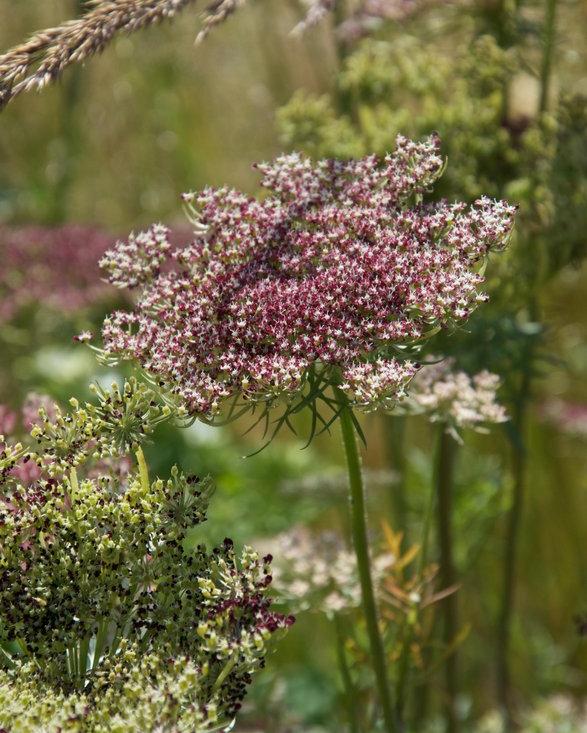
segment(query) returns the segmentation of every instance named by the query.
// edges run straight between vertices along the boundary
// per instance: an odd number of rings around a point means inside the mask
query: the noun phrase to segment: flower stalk
[[[339,416],[344,447],[346,456],[349,479],[351,522],[353,543],[356,554],[362,597],[363,610],[369,639],[372,661],[385,728],[388,733],[398,733],[392,701],[385,658],[385,651],[379,623],[371,573],[366,518],[364,490],[360,461],[352,415],[348,400],[343,391],[335,385],[334,394],[340,411]]]
[[[441,423],[439,427],[435,469],[437,534],[438,533],[440,576],[443,588],[451,588],[455,585],[456,577],[454,564],[452,520],[453,512],[453,485],[456,451],[456,440],[447,432],[445,423]],[[457,652],[451,648],[456,635],[458,625],[456,595],[450,592],[443,601],[443,641],[446,649],[450,649],[444,665],[445,688],[444,693],[445,733],[458,733],[459,727],[456,703],[458,693]]]
[[[512,442],[512,462],[513,488],[512,505],[508,517],[503,568],[503,587],[501,609],[498,626],[497,665],[498,700],[502,713],[504,733],[509,733],[515,729],[514,713],[512,701],[511,666],[511,629],[515,606],[515,594],[517,583],[518,549],[522,520],[527,473],[527,457],[524,443],[525,437],[528,407],[531,397],[532,367],[534,356],[532,347],[530,347],[521,381],[513,423],[518,433],[518,441]]]
[[[406,441],[405,437],[406,429],[406,420],[405,416],[389,415],[384,415],[384,429],[386,437],[386,446],[391,469],[395,475],[390,490],[390,497],[389,502],[392,515],[390,523],[393,528],[402,528],[405,542],[409,545],[409,539],[407,522],[408,508],[406,497],[406,460],[405,455]]]

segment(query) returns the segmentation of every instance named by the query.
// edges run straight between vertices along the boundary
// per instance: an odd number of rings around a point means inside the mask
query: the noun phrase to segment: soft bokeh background
[[[175,22],[116,41],[103,56],[67,73],[54,87],[16,99],[0,116],[0,225],[92,225],[114,238],[158,220],[185,227],[178,194],[207,185],[227,184],[254,193],[257,180],[250,163],[268,158],[283,149],[275,119],[277,110],[299,89],[325,94],[333,90],[338,61],[330,18],[300,38],[290,34],[304,12],[295,2],[273,0],[249,3],[199,47],[193,46],[199,23],[197,13],[188,9]],[[541,295],[549,363],[535,383],[528,442],[529,473],[521,534],[519,576],[513,639],[513,673],[517,698],[524,705],[536,705],[555,694],[584,700],[587,690],[587,642],[578,634],[574,617],[587,612],[587,364],[585,290],[585,266],[565,268]],[[163,471],[174,461],[214,476],[219,486],[205,532],[214,541],[229,535],[239,542],[259,543],[297,523],[345,530],[345,490],[338,468],[343,462],[338,440],[322,436],[305,451],[294,437],[283,434],[259,456],[243,458],[258,446],[258,433],[243,436],[244,424],[217,431],[198,424],[186,431],[166,428],[150,457],[156,469]],[[508,438],[500,428],[488,436],[473,436],[461,451],[457,468],[456,523],[460,616],[472,628],[460,651],[464,717],[478,718],[496,707],[495,639],[503,557],[505,517],[511,502]],[[119,297],[110,292],[104,305],[70,310],[67,318],[37,303],[0,327],[0,402],[16,408],[31,389],[64,401],[72,394],[85,395],[91,379],[110,380],[116,375],[98,366],[89,350],[72,344],[72,336],[84,328],[98,330],[101,317]],[[293,730],[339,730],[342,697],[329,624],[316,614],[303,614],[254,686],[241,729],[283,732]],[[418,535],[431,473],[432,430],[423,418],[413,418],[407,424],[399,458],[393,417],[371,416],[364,420],[368,443],[365,462],[369,469],[403,471],[408,533]],[[557,48],[556,89],[587,92],[587,5],[561,2]],[[0,0],[0,49],[8,48],[36,29],[54,24],[78,12],[78,3],[71,0]],[[387,38],[410,33],[425,39],[445,59],[469,41],[465,11],[459,6],[436,9],[425,22],[389,25]],[[369,493],[373,533],[377,538],[382,517],[398,528],[392,497],[396,480],[377,481]],[[584,417],[581,430],[544,419],[543,403],[561,399],[577,405]],[[515,106],[523,112],[535,105],[536,86],[530,76],[522,76],[515,87]]]

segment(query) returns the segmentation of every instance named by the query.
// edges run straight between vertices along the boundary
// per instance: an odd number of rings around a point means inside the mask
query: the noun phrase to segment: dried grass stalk
[[[100,52],[119,34],[133,32],[173,17],[196,0],[89,0],[87,12],[79,18],[68,21],[57,27],[44,30],[32,36],[29,40],[0,56],[0,109],[22,92],[41,89],[58,78],[68,66],[79,63]]]
[[[213,29],[216,26],[222,23],[231,15],[244,4],[246,0],[214,0],[207,6],[202,28],[196,39],[196,44],[201,43]]]

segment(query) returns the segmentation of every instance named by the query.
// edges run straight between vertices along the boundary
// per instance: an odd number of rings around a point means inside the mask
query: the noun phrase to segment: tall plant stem
[[[336,0],[334,5],[333,20],[333,29],[336,51],[340,70],[344,64],[349,52],[349,45],[347,41],[340,37],[338,30],[346,19],[347,9],[345,0]]]
[[[495,15],[494,20],[489,26],[493,26],[493,34],[499,46],[503,49],[509,49],[521,42],[519,29],[520,23],[520,15],[522,8],[523,0],[499,0],[492,6]],[[511,96],[511,79],[505,79],[502,86],[501,113],[502,119],[505,123],[509,120]]]
[[[334,40],[338,65],[338,70],[335,93],[337,102],[338,112],[342,115],[347,115],[356,121],[356,113],[354,95],[350,90],[344,88],[341,83],[341,73],[344,68],[350,49],[348,42],[339,36],[338,30],[346,18],[347,9],[345,0],[336,0],[334,5],[333,22],[333,26]]]
[[[403,723],[407,702],[410,673],[410,658],[417,617],[409,622],[406,616],[402,633],[403,639],[402,650],[398,665],[396,705],[398,719]],[[428,559],[430,540],[430,532],[433,522],[434,510],[436,503],[436,490],[432,480],[429,495],[425,508],[421,536],[419,558],[416,571],[416,577],[421,580],[424,576]],[[425,711],[427,707],[428,691],[428,683],[424,682],[419,685],[417,706],[415,710],[415,718],[422,722],[425,718]]]
[[[539,110],[541,113],[545,112],[548,106],[551,82],[555,41],[556,33],[556,14],[557,0],[545,0],[545,15],[543,35],[543,51],[540,78],[540,87]]]
[[[527,412],[531,388],[532,350],[529,351],[527,363],[523,373],[513,421],[519,436],[519,443],[512,443],[512,463],[513,489],[512,504],[507,522],[503,571],[503,581],[502,604],[498,628],[497,651],[498,699],[502,712],[504,733],[510,733],[515,727],[512,699],[510,658],[511,630],[515,601],[515,593],[517,582],[517,567],[519,539],[524,501],[527,467],[527,459],[524,439],[526,430]]]
[[[60,157],[58,163],[59,173],[52,190],[53,196],[49,218],[51,224],[60,224],[67,220],[68,198],[73,180],[76,156],[79,150],[80,134],[80,127],[78,119],[79,111],[79,103],[82,89],[81,74],[81,69],[77,66],[71,70],[70,75],[63,83],[62,98],[62,106],[60,114],[60,135],[62,146]],[[84,14],[87,10],[86,0],[73,0],[73,11],[76,16]]]
[[[387,733],[400,733],[395,719],[386,665],[384,646],[379,624],[370,566],[363,478],[361,470],[360,459],[351,409],[345,395],[338,387],[334,387],[335,396],[340,410],[339,416],[344,447],[346,455],[349,480],[351,521],[353,543],[356,556],[361,589],[363,610],[369,639],[372,665],[376,679],[379,700]]]
[[[455,585],[456,575],[454,566],[452,521],[453,515],[453,488],[456,451],[456,441],[447,433],[445,424],[440,424],[435,469],[435,477],[437,500],[437,528],[440,562],[440,577],[443,588],[450,588]],[[458,692],[457,661],[456,651],[453,650],[447,657],[444,664],[445,682],[445,697],[444,704],[446,733],[458,733],[459,727],[456,705],[456,700]],[[454,641],[458,627],[456,596],[452,593],[443,600],[443,642],[448,649]]]
[[[336,635],[336,643],[337,657],[339,669],[344,691],[344,699],[347,709],[347,714],[349,725],[349,729],[351,733],[360,733],[360,728],[358,712],[356,701],[356,691],[351,676],[345,646],[345,635],[342,620],[338,614],[336,614],[333,621]]]

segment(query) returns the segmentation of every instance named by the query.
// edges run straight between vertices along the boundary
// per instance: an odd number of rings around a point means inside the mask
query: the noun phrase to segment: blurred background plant
[[[516,201],[520,207],[516,233],[507,254],[489,262],[490,303],[478,311],[465,329],[431,344],[429,353],[449,355],[469,375],[488,368],[502,379],[499,398],[512,420],[488,434],[467,434],[453,472],[452,551],[459,590],[431,605],[411,653],[415,688],[410,715],[414,730],[445,730],[443,668],[447,660],[440,618],[446,602],[459,601],[456,725],[476,733],[519,727],[528,733],[581,733],[585,728],[587,650],[573,619],[587,610],[585,439],[580,414],[587,401],[585,323],[586,170],[587,7],[578,1],[389,2],[327,3],[314,8],[312,21],[306,5],[250,2],[195,49],[198,8],[186,10],[172,22],[115,39],[103,55],[65,72],[58,84],[11,101],[0,118],[1,299],[19,307],[0,323],[0,401],[16,412],[31,389],[63,402],[94,378],[106,383],[123,374],[99,366],[71,337],[83,330],[97,331],[104,314],[117,304],[93,275],[93,242],[105,238],[105,249],[120,232],[137,231],[153,221],[180,222],[179,192],[222,183],[253,193],[258,183],[250,162],[270,158],[286,147],[317,155],[352,156],[391,149],[397,132],[416,137],[439,131],[449,160],[437,196],[470,200],[482,192]],[[239,544],[258,542],[302,524],[313,542],[334,527],[346,552],[345,487],[335,467],[342,461],[339,447],[320,437],[306,450],[285,433],[256,458],[242,459],[259,445],[256,433],[245,436],[240,424],[216,432],[197,422],[188,431],[160,425],[156,449],[144,448],[155,473],[165,474],[175,462],[200,475],[212,472],[218,485],[214,511],[200,532],[214,544],[228,534]],[[350,612],[342,615],[342,644],[326,614],[301,610],[296,624],[253,686],[242,712],[240,729],[276,733],[339,730],[353,720],[344,704],[341,646],[360,700],[359,730],[369,731],[364,665],[365,632]],[[395,532],[404,532],[403,553],[419,546],[435,473],[432,446],[438,431],[423,414],[362,417],[367,442],[368,508],[375,544],[385,547],[382,513]],[[40,28],[49,27],[77,14],[78,0],[12,3],[0,0],[0,47],[7,50]],[[396,606],[417,580],[417,554],[393,587],[380,601],[390,628],[400,629],[407,614]],[[66,255],[67,239],[46,226],[90,227]],[[431,540],[426,567],[438,564],[437,543]],[[447,589],[436,574],[430,597]]]

